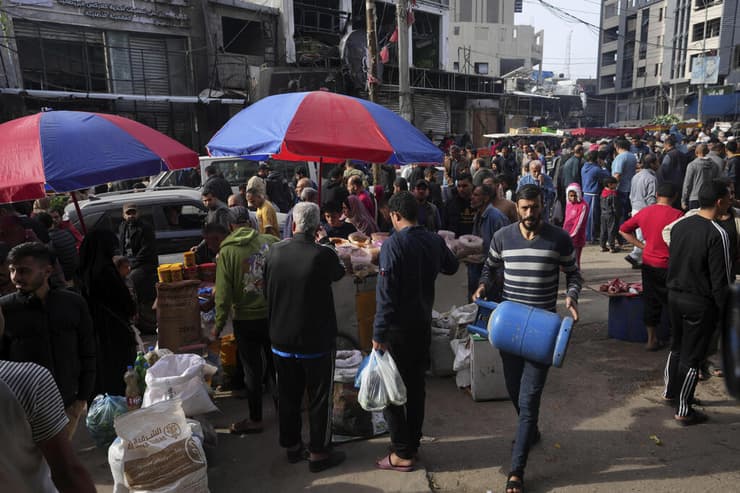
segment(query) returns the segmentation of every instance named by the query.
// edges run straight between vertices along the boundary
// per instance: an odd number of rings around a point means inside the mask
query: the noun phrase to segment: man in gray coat
[[[709,151],[707,144],[699,144],[695,152],[697,157],[689,163],[684,180],[681,203],[683,210],[695,209],[699,207],[699,190],[704,183],[708,183],[722,174],[722,168],[718,164],[708,157]]]

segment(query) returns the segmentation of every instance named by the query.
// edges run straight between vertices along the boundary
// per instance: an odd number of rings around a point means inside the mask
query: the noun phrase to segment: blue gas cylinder
[[[574,320],[570,317],[565,317],[562,322],[558,314],[511,301],[505,301],[498,304],[490,315],[487,326],[489,339],[492,345],[501,350],[540,363],[560,367],[563,363]]]

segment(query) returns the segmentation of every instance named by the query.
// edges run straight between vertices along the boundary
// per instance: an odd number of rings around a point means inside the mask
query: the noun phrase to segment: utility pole
[[[375,0],[366,0],[366,25],[367,47],[367,81],[368,97],[371,102],[376,102],[376,88],[378,84],[377,73],[377,45],[376,22],[376,9]],[[381,167],[380,163],[372,163],[372,168],[373,184],[380,184],[381,171]]]
[[[700,82],[698,89],[697,114],[697,119],[699,122],[703,122],[703,106],[704,86],[704,82],[706,79],[706,42],[707,34],[708,6],[705,5],[705,16],[703,28],[703,37],[701,58],[702,74],[702,79]]]
[[[375,102],[375,91],[377,84],[377,46],[376,23],[376,11],[375,0],[366,0],[366,24],[367,46],[367,80],[368,96],[370,101]]]
[[[398,41],[399,91],[399,112],[401,117],[410,122],[412,121],[413,115],[413,108],[410,89],[409,62],[409,38],[407,17],[408,7],[408,0],[398,0],[396,8],[397,19]]]

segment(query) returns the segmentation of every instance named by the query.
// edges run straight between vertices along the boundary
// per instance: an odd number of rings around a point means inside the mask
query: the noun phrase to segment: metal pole
[[[706,78],[706,49],[707,27],[708,11],[709,7],[705,4],[705,16],[703,30],[702,51],[701,55],[702,77],[698,89],[697,114],[697,119],[699,122],[703,122],[703,107],[704,85]]]
[[[412,121],[413,115],[413,109],[410,88],[409,65],[409,27],[407,22],[408,0],[398,0],[396,13],[397,15],[398,40],[399,90],[399,112],[401,117],[410,122]]]
[[[375,0],[366,0],[366,22],[367,44],[367,81],[368,97],[370,101],[375,102],[375,91],[377,84],[377,46],[376,23],[376,9]]]

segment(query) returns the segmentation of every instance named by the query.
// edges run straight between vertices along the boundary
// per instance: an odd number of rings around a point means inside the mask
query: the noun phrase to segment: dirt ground
[[[647,353],[641,345],[607,338],[608,298],[585,287],[580,300],[581,320],[574,331],[563,369],[551,368],[541,407],[540,423],[543,439],[531,452],[525,478],[526,492],[629,492],[740,491],[740,406],[728,397],[721,377],[699,383],[697,394],[711,420],[706,424],[682,429],[673,421],[673,411],[659,402],[667,350]],[[305,464],[289,465],[277,443],[277,425],[271,406],[265,405],[265,433],[241,437],[227,434],[226,426],[246,412],[246,401],[229,398],[218,399],[217,404],[222,412],[211,418],[219,433],[219,446],[209,453],[209,483],[212,492],[287,492],[307,490],[319,492],[472,492],[503,491],[516,424],[514,408],[509,401],[474,402],[467,393],[456,388],[454,378],[427,378],[425,439],[420,455],[422,468],[410,474],[377,471],[372,462],[387,453],[388,437],[342,445],[349,458],[341,467],[315,475],[309,473]],[[582,266],[586,285],[597,285],[616,276],[629,281],[639,281],[639,271],[630,270],[622,255],[603,253],[591,245],[584,253]],[[100,492],[113,491],[105,451],[95,449],[83,426],[75,438],[76,449],[94,476]],[[464,302],[465,273],[463,269],[456,276],[439,280],[436,307],[439,311]]]

